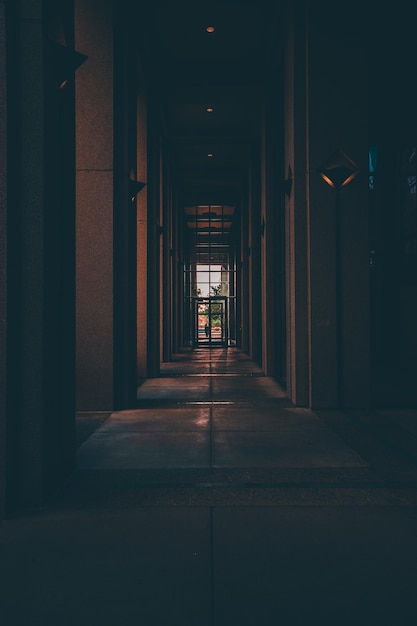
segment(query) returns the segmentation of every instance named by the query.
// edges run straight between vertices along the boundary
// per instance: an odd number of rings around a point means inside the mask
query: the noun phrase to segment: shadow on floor
[[[417,578],[417,498],[416,413],[404,411],[361,412],[311,411],[291,406],[283,388],[267,377],[239,350],[206,350],[182,353],[171,363],[162,365],[160,378],[146,380],[138,389],[137,405],[127,411],[78,415],[77,469],[67,484],[43,510],[21,512],[0,526],[0,613],[4,626],[256,626],[320,624],[324,626],[408,626],[417,620],[415,593]]]

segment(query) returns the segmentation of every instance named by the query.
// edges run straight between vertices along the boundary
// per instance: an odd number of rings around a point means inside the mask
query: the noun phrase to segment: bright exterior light
[[[214,108],[212,107],[207,107],[206,110],[207,112],[212,113],[214,110]]]
[[[206,29],[206,30],[208,33],[212,33],[215,32],[215,27],[213,26],[208,26]]]

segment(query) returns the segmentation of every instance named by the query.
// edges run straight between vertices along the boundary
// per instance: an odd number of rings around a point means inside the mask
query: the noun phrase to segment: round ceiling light
[[[213,26],[208,26],[206,29],[206,30],[208,33],[212,33],[215,32],[215,27]]]

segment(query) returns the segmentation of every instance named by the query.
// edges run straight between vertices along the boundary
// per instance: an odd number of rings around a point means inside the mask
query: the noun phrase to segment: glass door
[[[194,345],[211,347],[218,346],[227,346],[228,342],[228,327],[227,298],[217,297],[210,297],[206,298],[194,298]]]

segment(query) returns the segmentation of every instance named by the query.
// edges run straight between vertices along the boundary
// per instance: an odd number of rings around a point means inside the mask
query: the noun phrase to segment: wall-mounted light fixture
[[[53,82],[60,89],[64,88],[75,72],[88,58],[88,56],[77,51],[62,45],[56,42],[48,40],[46,52],[47,56],[47,62],[49,65]]]
[[[131,198],[132,202],[134,202],[137,195],[146,185],[146,183],[135,180],[129,179],[129,194]]]
[[[340,190],[351,182],[359,172],[359,169],[355,162],[341,149],[337,149],[322,165],[319,169],[318,172],[322,179],[330,186],[336,190],[335,205],[335,241],[336,253],[335,264],[336,286],[336,333],[337,355],[337,401],[339,407],[343,407],[344,351],[343,334],[343,283],[342,260],[343,232],[343,226],[341,215]]]
[[[338,189],[345,186],[351,182],[359,172],[357,165],[341,149],[337,149],[321,166],[319,169],[319,173],[323,180],[332,187]]]

